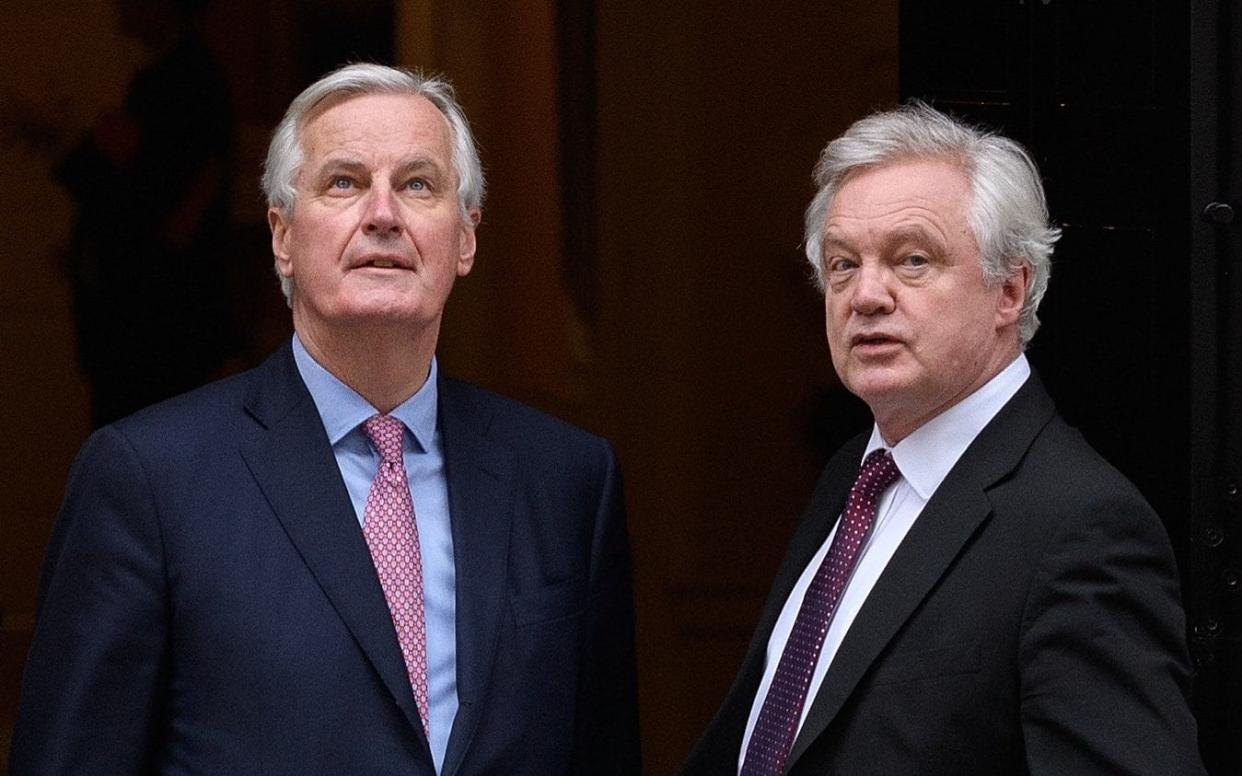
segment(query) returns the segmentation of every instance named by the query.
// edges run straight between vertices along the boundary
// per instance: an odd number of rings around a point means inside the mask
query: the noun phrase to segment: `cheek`
[[[847,367],[847,360],[848,349],[842,325],[832,319],[829,314],[826,325],[826,340],[829,350],[830,360],[839,372]]]
[[[831,343],[840,337],[840,327],[829,312],[825,315],[824,326],[824,330],[827,340]]]
[[[830,336],[835,332],[839,333],[844,328],[848,315],[848,307],[845,301],[839,296],[835,296],[829,291],[824,303],[825,319],[826,326]]]
[[[315,224],[313,229],[307,233],[307,248],[321,252],[327,252],[334,248],[338,248],[348,243],[354,232],[345,218],[331,221],[322,221]]]
[[[947,371],[954,372],[970,368],[990,350],[986,323],[975,311],[963,302],[956,308],[947,308],[937,317],[929,318],[923,328],[924,333],[919,339],[919,348],[921,360],[930,365],[949,365]]]

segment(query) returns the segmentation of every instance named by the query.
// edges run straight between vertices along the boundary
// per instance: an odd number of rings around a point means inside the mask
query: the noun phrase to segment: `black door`
[[[1028,352],[1066,417],[1142,490],[1164,520],[1178,555],[1196,670],[1195,703],[1206,761],[1212,774],[1242,773],[1242,502],[1239,492],[1242,313],[1239,170],[1242,126],[1235,96],[1242,90],[1242,51],[1230,50],[1242,29],[1242,11],[1229,0],[902,0],[900,25],[901,89],[903,97],[919,97],[962,117],[997,129],[1029,146],[1045,176],[1052,217],[1064,228],[1041,318],[1044,324]]]

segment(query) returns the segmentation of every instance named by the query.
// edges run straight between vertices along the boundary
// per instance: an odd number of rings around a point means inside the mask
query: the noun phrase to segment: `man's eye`
[[[407,190],[418,192],[424,191],[428,189],[427,183],[424,179],[416,178],[407,182],[406,185]]]
[[[330,181],[330,188],[338,190],[348,190],[353,186],[353,182],[348,177],[342,176],[335,176]]]
[[[920,267],[928,265],[931,261],[926,256],[919,254],[912,254],[907,256],[904,261],[907,265],[915,267]]]
[[[830,273],[837,273],[847,271],[854,269],[857,265],[853,260],[840,257],[829,259],[827,266]]]

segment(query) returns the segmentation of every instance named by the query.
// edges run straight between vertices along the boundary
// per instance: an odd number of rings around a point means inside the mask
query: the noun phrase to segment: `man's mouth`
[[[892,344],[896,344],[900,342],[897,338],[884,334],[860,334],[851,338],[851,346],[868,346]]]
[[[410,269],[410,265],[399,257],[382,257],[369,257],[357,263],[353,268],[402,269]]]

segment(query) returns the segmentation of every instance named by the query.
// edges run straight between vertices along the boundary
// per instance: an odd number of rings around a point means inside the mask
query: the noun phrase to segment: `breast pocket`
[[[980,645],[977,641],[911,652],[896,652],[885,657],[877,664],[872,681],[873,686],[902,683],[944,677],[976,673],[980,671],[982,658]]]
[[[577,579],[570,579],[556,582],[552,584],[510,595],[510,605],[516,625],[520,627],[576,618],[585,611],[587,598],[584,581]]]

